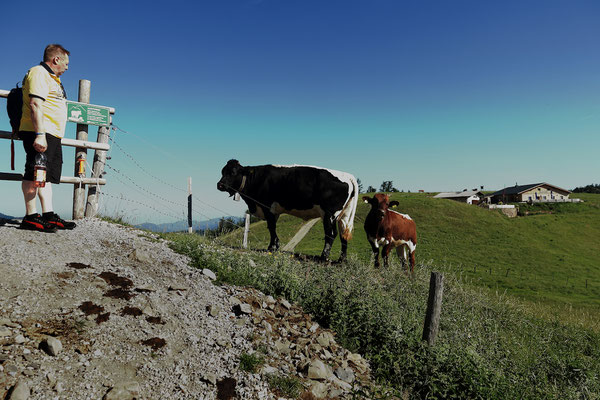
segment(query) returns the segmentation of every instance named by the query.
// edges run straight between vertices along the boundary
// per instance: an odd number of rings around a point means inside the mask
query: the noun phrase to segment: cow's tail
[[[342,238],[347,241],[351,240],[354,227],[354,220],[357,207],[358,200],[359,194],[358,185],[356,180],[354,176],[350,175],[349,183],[352,187],[350,189],[349,197],[343,209],[338,218],[338,227]]]

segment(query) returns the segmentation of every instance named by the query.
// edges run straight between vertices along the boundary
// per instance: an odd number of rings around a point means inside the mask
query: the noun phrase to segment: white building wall
[[[564,194],[556,191],[551,188],[542,186],[535,188],[521,194],[520,200],[524,202],[531,201],[539,201],[543,202],[545,201],[549,201],[565,200],[569,198],[568,194]]]

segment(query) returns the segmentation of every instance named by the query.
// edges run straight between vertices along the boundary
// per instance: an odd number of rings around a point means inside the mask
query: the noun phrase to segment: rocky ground
[[[369,366],[365,360],[337,345],[334,332],[323,329],[299,308],[283,299],[276,299],[251,289],[213,285],[214,273],[189,268],[187,258],[171,251],[167,243],[152,234],[94,219],[85,219],[72,231],[62,231],[52,234],[20,230],[14,221],[0,221],[0,399],[266,399],[297,398],[308,399],[365,397],[361,392],[369,383]]]

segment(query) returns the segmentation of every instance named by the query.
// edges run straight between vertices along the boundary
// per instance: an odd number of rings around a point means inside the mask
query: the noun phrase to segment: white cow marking
[[[389,210],[388,211],[398,214],[405,218],[405,219],[412,220],[412,219],[409,215],[400,213],[396,211],[392,210],[387,209]]]
[[[395,240],[393,237],[392,239],[392,245],[393,243],[394,247],[403,246],[407,246],[410,252],[412,253],[414,252],[416,248],[416,244],[415,244],[410,240],[406,241],[401,239],[399,240]]]

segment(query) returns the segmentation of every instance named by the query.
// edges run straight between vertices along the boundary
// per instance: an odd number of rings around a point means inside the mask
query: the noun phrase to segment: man
[[[71,229],[75,228],[75,223],[65,221],[54,213],[52,198],[52,183],[59,184],[62,170],[62,152],[61,139],[64,135],[67,117],[66,104],[66,94],[59,77],[68,69],[70,52],[60,45],[56,44],[50,44],[45,48],[43,62],[29,70],[23,81],[23,106],[19,132],[26,154],[25,171],[22,186],[26,210],[26,215],[21,222],[21,228],[47,232],[54,232],[58,229]],[[38,152],[45,152],[47,157],[46,187],[35,187],[34,176],[35,157]],[[36,206],[36,196],[40,199],[43,215],[38,214]]]

